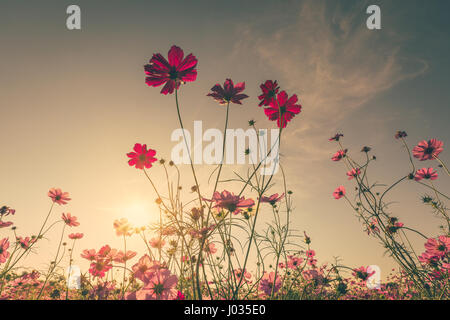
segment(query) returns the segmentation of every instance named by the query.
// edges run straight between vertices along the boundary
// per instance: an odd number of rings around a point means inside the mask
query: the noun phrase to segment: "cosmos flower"
[[[367,227],[366,231],[369,236],[371,233],[378,233],[380,230],[377,225],[378,225],[378,221],[374,218],[373,218]]]
[[[245,94],[241,93],[245,88],[245,82],[237,83],[235,86],[231,79],[227,79],[224,83],[223,87],[219,84],[214,85],[211,89],[212,92],[206,95],[212,97],[221,104],[223,105],[228,103],[241,104],[241,100],[249,97]]]
[[[73,240],[82,239],[84,235],[83,233],[72,233],[68,235],[69,238]]]
[[[145,283],[143,288],[135,292],[130,293],[126,297],[127,300],[173,300],[177,298],[178,294],[176,287],[178,283],[178,279],[176,275],[172,275],[170,271],[166,269],[159,269],[154,272],[145,274],[147,275]]]
[[[96,260],[97,256],[95,249],[87,250],[86,248],[81,255],[81,257],[90,261],[92,261]]]
[[[9,221],[8,222],[4,221],[0,221],[0,228],[5,228],[10,226],[13,225],[13,222]]]
[[[395,138],[398,139],[404,138],[407,137],[407,133],[404,131],[397,131],[395,135]]]
[[[260,85],[260,87],[262,91],[262,94],[257,98],[262,101],[260,101],[259,106],[269,106],[270,104],[275,102],[276,96],[279,90],[279,88],[276,80],[274,81],[270,80],[266,80],[265,83]]]
[[[274,273],[273,271],[269,273],[265,272],[259,284],[259,289],[263,291],[266,295],[271,295],[273,290],[274,293],[277,293],[281,287],[281,280],[279,275],[278,274],[275,281],[275,271]]]
[[[295,270],[303,263],[303,259],[300,257],[298,257],[291,255],[289,257],[288,255],[288,260],[287,265],[289,269]]]
[[[346,192],[344,186],[339,186],[333,193],[333,195],[335,199],[339,199],[343,197],[344,195],[345,197]]]
[[[73,216],[69,213],[65,214],[66,213],[63,213],[61,218],[65,223],[67,225],[70,227],[75,227],[80,225],[79,221],[78,223],[77,221],[77,217]]]
[[[18,238],[17,236],[17,240],[20,246],[24,249],[28,249],[30,245],[33,241],[30,237],[26,237],[24,238],[19,236]]]
[[[419,181],[423,179],[437,180],[436,179],[438,178],[438,175],[436,171],[432,168],[424,168],[417,170],[417,171],[414,178],[415,181]]]
[[[10,244],[8,238],[2,238],[4,239],[0,240],[0,263],[4,263],[9,258],[10,254],[7,250],[8,250]]]
[[[365,282],[366,281],[376,272],[374,271],[373,270],[370,274],[368,271],[368,267],[361,266],[361,267],[354,269],[352,274],[358,279],[359,279]]]
[[[412,152],[414,157],[419,159],[420,161],[431,160],[437,157],[443,150],[443,142],[440,141],[436,139],[430,139],[432,140],[427,140],[429,141],[424,140],[418,143],[418,145],[413,148]]]
[[[449,251],[450,253],[450,237],[448,237],[444,235],[438,237],[438,239],[431,238],[427,240],[425,244],[426,252],[429,254],[441,257],[445,256]]]
[[[213,200],[203,199],[206,201],[211,201],[215,202],[214,208],[219,208],[225,210],[227,210],[235,215],[240,213],[242,210],[242,208],[248,208],[254,206],[255,202],[251,199],[246,199],[242,197],[237,196],[225,190],[221,193],[216,191],[213,196]]]
[[[251,278],[251,274],[245,270],[244,271],[240,268],[234,270],[234,275],[236,279],[237,284],[238,283],[242,280],[240,279],[243,278],[242,281],[245,282],[249,283]]]
[[[278,193],[275,193],[268,197],[266,196],[262,196],[260,202],[265,203],[271,203],[269,204],[273,205],[278,202],[282,200],[284,196],[284,193],[279,196]]]
[[[116,235],[119,236],[129,236],[132,234],[133,230],[133,228],[126,218],[120,218],[122,219],[115,220],[113,224],[113,226],[116,231]]]
[[[49,190],[48,195],[52,200],[54,202],[60,205],[61,205],[67,204],[67,201],[71,200],[71,198],[69,198],[69,193],[65,192],[62,192],[61,189],[57,188],[53,188]]]
[[[160,249],[161,248],[165,245],[165,241],[159,237],[153,237],[149,242],[149,243],[151,247]]]
[[[119,251],[114,259],[115,262],[120,263],[124,263],[129,260],[136,256],[137,252],[136,252],[129,250],[124,253],[123,251]]]
[[[1,207],[0,208],[0,215],[1,217],[11,215],[9,214],[14,215],[16,210],[11,208],[7,206],[3,206]]]
[[[160,53],[154,54],[149,63],[143,67],[147,76],[146,79],[146,85],[153,87],[157,87],[165,84],[161,91],[162,94],[171,94],[180,87],[181,83],[195,81],[197,76],[197,70],[195,69],[198,61],[194,55],[190,54],[184,58],[184,53],[182,49],[174,45],[173,44],[168,53],[168,62]]]
[[[89,272],[92,276],[101,278],[105,276],[106,272],[108,272],[112,267],[112,266],[108,260],[99,259],[96,261],[91,263],[90,267]]]
[[[346,149],[344,150],[340,150],[335,153],[331,159],[334,161],[339,161],[346,156],[346,154],[348,150]]]
[[[339,141],[341,137],[345,136],[344,135],[340,133],[336,133],[336,135],[330,138],[329,137],[329,141]]]
[[[353,169],[349,171],[346,173],[349,178],[348,179],[350,180],[357,177],[361,172],[359,168],[353,168]]]
[[[144,277],[147,272],[154,272],[159,269],[160,269],[160,264],[156,261],[152,261],[148,255],[147,254],[143,256],[142,256],[136,264],[132,266],[133,275],[138,279],[144,281]]]
[[[215,247],[214,243],[208,243],[210,244],[206,244],[203,250],[209,255],[210,254],[215,254],[217,252],[217,248]]]
[[[146,150],[148,149],[146,144],[141,145],[143,144],[136,143],[133,149],[135,151],[133,152],[127,153],[127,156],[132,159],[129,159],[128,163],[130,166],[134,166],[138,169],[151,168],[153,162],[157,161],[157,159],[153,157],[156,155],[156,151],[151,149]]]
[[[272,121],[277,121],[277,125],[278,127],[282,126],[284,129],[287,125],[287,123],[291,121],[293,117],[301,112],[301,105],[297,104],[298,100],[297,95],[295,94],[289,98],[286,92],[282,91],[282,92],[277,94],[277,99],[271,101],[270,106],[264,109],[266,116]]]

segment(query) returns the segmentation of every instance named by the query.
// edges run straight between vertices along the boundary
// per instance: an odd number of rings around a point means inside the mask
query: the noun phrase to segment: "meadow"
[[[69,191],[54,187],[48,191],[49,212],[42,214],[42,222],[35,234],[19,235],[16,229],[14,204],[5,204],[0,207],[0,299],[53,300],[84,300],[225,300],[262,299],[266,300],[331,299],[335,300],[364,299],[406,300],[415,299],[449,299],[450,222],[446,205],[450,195],[438,188],[439,179],[449,179],[450,173],[442,156],[445,144],[437,139],[428,139],[409,144],[407,132],[401,130],[392,133],[392,142],[401,144],[405,153],[405,171],[390,185],[381,184],[369,174],[369,168],[377,162],[369,146],[362,146],[362,150],[350,150],[346,147],[343,133],[337,133],[329,138],[330,162],[340,164],[336,173],[355,184],[350,191],[340,184],[330,195],[362,224],[360,229],[386,250],[386,254],[398,265],[398,271],[382,281],[376,277],[376,270],[368,266],[347,266],[338,261],[324,263],[318,262],[312,235],[291,228],[293,192],[289,190],[280,152],[290,147],[282,144],[284,132],[295,126],[303,107],[296,93],[287,93],[274,79],[260,83],[259,108],[277,128],[278,136],[262,158],[248,165],[247,176],[236,174],[233,180],[222,180],[227,134],[223,135],[221,159],[211,172],[210,181],[199,181],[191,157],[189,163],[192,173],[192,186],[187,189],[181,187],[179,164],[163,158],[147,143],[137,142],[121,155],[130,168],[130,175],[138,174],[150,184],[153,191],[151,201],[155,201],[159,209],[159,223],[135,227],[124,217],[107,226],[124,242],[121,248],[113,248],[106,244],[99,248],[77,248],[77,241],[85,236],[76,230],[83,222],[65,210],[72,200]],[[184,128],[178,93],[181,89],[189,90],[188,83],[197,79],[197,58],[192,54],[185,55],[181,48],[172,45],[166,59],[161,53],[155,54],[144,68],[147,86],[162,87],[161,94],[172,97],[179,127]],[[390,210],[390,192],[409,183],[419,184],[424,192],[422,203],[438,217],[440,234],[425,235],[415,226],[404,225]],[[224,133],[228,127],[229,112],[235,112],[231,106],[246,103],[245,82],[226,81],[213,85],[208,95],[226,110]],[[28,254],[39,254],[39,250],[52,250],[55,254],[46,271],[24,270],[21,263]],[[131,237],[142,239],[146,252],[136,252],[126,244]],[[51,242],[53,247],[41,246],[48,232],[60,228],[60,237]],[[75,270],[75,260],[86,259],[90,266],[89,270]],[[410,235],[423,238],[423,247],[419,249],[411,246]],[[152,170],[160,170],[165,173],[166,181],[153,181]],[[255,131],[255,136],[260,139],[258,124],[249,118],[248,128]],[[276,162],[272,172],[264,170],[266,158]],[[260,215],[271,216],[271,223],[261,225]],[[273,182],[275,174],[282,176],[282,183],[278,185]],[[210,184],[214,190],[208,194],[202,187]],[[244,150],[245,157],[256,151],[249,148]],[[190,150],[185,136],[186,149]]]

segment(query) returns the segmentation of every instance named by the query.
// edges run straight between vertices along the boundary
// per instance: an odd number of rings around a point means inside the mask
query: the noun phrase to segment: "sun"
[[[157,216],[155,213],[157,209],[148,204],[137,202],[133,202],[123,208],[120,213],[120,216],[127,219],[133,227],[138,227],[147,226],[158,221],[159,213]]]

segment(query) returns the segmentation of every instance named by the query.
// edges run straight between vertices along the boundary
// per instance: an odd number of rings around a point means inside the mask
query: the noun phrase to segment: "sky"
[[[202,119],[204,128],[223,128],[225,109],[206,96],[212,86],[230,77],[236,82],[245,81],[247,98],[242,105],[230,106],[230,128],[247,128],[249,119],[255,119],[259,128],[275,128],[258,106],[259,85],[267,79],[276,79],[288,94],[297,94],[303,109],[283,133],[282,162],[288,177],[287,186],[293,193],[292,226],[301,233],[307,231],[320,262],[333,262],[336,256],[348,266],[379,265],[385,276],[395,265],[375,239],[368,236],[346,203],[332,198],[336,186],[345,185],[352,199],[353,184],[347,180],[345,166],[329,160],[338,147],[327,139],[337,132],[343,132],[345,146],[358,158],[362,146],[371,146],[377,159],[370,171],[372,181],[389,184],[408,173],[409,160],[400,143],[393,138],[396,130],[406,130],[410,148],[423,139],[437,138],[446,144],[450,141],[449,120],[450,23],[446,14],[450,8],[448,1],[319,1],[44,1],[35,2],[2,0],[0,4],[0,117],[2,125],[0,171],[0,203],[15,208],[17,212],[13,219],[19,235],[36,234],[51,204],[46,191],[56,186],[70,193],[72,200],[68,206],[56,208],[51,219],[57,220],[62,212],[70,212],[82,222],[77,231],[86,234],[75,249],[98,248],[106,243],[121,248],[121,239],[116,238],[112,225],[115,219],[125,217],[135,224],[157,221],[159,215],[154,201],[156,197],[142,172],[128,166],[126,155],[136,142],[145,143],[157,150],[157,157],[168,159],[175,143],[170,140],[171,133],[178,127],[174,97],[161,95],[159,89],[146,86],[143,67],[155,52],[165,55],[173,43],[199,58],[197,81],[182,86],[179,93],[182,117],[187,129],[192,130],[194,121]],[[405,183],[390,195],[390,212],[406,224],[432,237],[439,233],[439,221],[419,200],[426,190],[412,183]],[[55,229],[35,254],[29,255],[23,264],[42,270],[56,250],[59,231]],[[81,7],[82,30],[66,29],[66,9],[72,3]],[[382,15],[382,30],[368,30],[366,8],[371,4],[380,5]],[[193,183],[189,165],[181,166],[183,188],[188,190]],[[200,164],[197,168],[202,185],[207,185],[207,178],[214,167]],[[441,170],[436,186],[445,193],[450,186]],[[156,165],[150,175],[163,186],[163,171]],[[232,177],[234,169],[246,171],[246,167],[224,166],[225,176]],[[422,253],[422,240],[412,236],[413,245]],[[443,151],[441,158],[449,162],[448,150]],[[423,166],[438,166],[430,161]],[[260,221],[270,220],[268,213]],[[279,173],[274,180],[280,183]],[[283,191],[274,187],[274,193]]]

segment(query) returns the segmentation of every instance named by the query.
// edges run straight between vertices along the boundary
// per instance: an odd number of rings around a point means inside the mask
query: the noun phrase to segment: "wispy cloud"
[[[280,85],[290,93],[298,93],[303,107],[301,125],[295,125],[296,118],[286,133],[285,142],[294,141],[295,149],[289,152],[289,157],[297,162],[324,159],[326,153],[321,146],[327,137],[339,128],[342,121],[379,94],[392,88],[400,82],[417,77],[427,71],[428,65],[425,61],[402,56],[401,47],[405,38],[394,32],[385,30],[373,31],[367,29],[365,23],[366,17],[364,3],[359,3],[356,7],[343,9],[338,5],[323,1],[310,0],[301,2],[295,20],[292,24],[275,29],[270,32],[262,31],[258,23],[240,26],[242,41],[238,42],[234,49],[236,53],[254,51],[263,63],[280,74]]]

